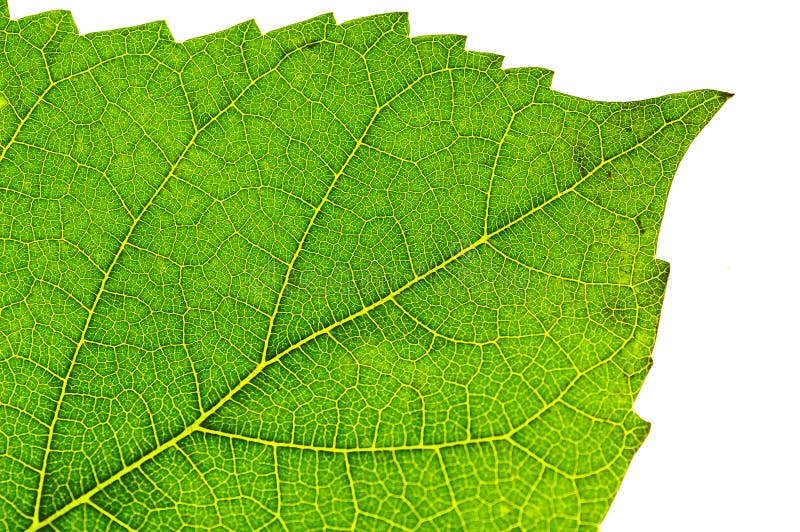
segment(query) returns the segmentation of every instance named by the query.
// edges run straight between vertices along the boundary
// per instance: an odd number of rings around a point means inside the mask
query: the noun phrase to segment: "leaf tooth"
[[[360,31],[364,30],[366,25],[372,25],[379,31],[386,33],[392,31],[406,36],[410,36],[410,29],[409,16],[407,12],[398,11],[396,12],[390,12],[362,17],[349,20],[340,24],[343,29],[356,28]]]
[[[423,72],[431,72],[448,68],[456,68],[465,66],[466,52],[465,48],[466,40],[466,36],[455,34],[436,34],[434,35],[428,35],[418,36],[411,38],[411,42],[417,49],[421,59]]]
[[[408,12],[395,12],[386,14],[394,18],[395,22],[393,27],[400,33],[405,36],[410,37],[410,25],[409,16]]]
[[[333,14],[329,12],[283,27],[269,30],[262,34],[266,42],[271,44],[273,48],[278,49],[282,48],[281,43],[291,48],[297,47],[304,43],[315,40],[320,40],[326,37],[327,31],[331,28],[339,28]]]
[[[466,51],[467,63],[469,66],[480,70],[501,69],[504,58],[504,56],[496,53],[477,51]]]
[[[22,33],[36,46],[43,47],[51,40],[53,35],[57,33],[61,33],[78,36],[79,32],[71,11],[65,10],[52,10],[25,16],[15,21],[19,26]]]
[[[301,22],[293,24],[287,27],[295,26],[299,24],[305,25],[309,23],[321,23],[324,25],[338,25],[333,12],[327,12],[305,20]],[[280,31],[285,28],[279,28]]]
[[[208,43],[222,39],[230,36],[243,35],[250,35],[263,36],[262,32],[255,19],[249,19],[233,25],[224,29],[211,33],[199,36],[192,37],[180,43],[194,50],[200,49]]]
[[[443,48],[455,50],[459,49],[465,51],[467,36],[460,34],[431,34],[425,35],[415,36],[411,38],[412,43],[418,46],[434,44]]]
[[[150,34],[154,40],[166,40],[172,43],[176,42],[173,34],[166,20],[162,19],[141,24],[135,27],[136,30],[144,34]]]
[[[537,86],[547,88],[551,86],[555,72],[549,68],[541,67],[534,67],[516,67],[504,69],[506,76],[520,76],[534,78],[537,80]]]
[[[249,33],[253,31],[262,36],[264,32],[261,29],[255,18],[251,18],[241,22],[236,26],[239,26],[246,30],[245,31]]]
[[[546,68],[532,67],[518,67],[509,69],[503,70],[503,77],[500,83],[500,87],[505,97],[514,109],[519,109],[530,104],[536,96],[537,92],[541,89],[549,89],[551,85],[554,72]]]

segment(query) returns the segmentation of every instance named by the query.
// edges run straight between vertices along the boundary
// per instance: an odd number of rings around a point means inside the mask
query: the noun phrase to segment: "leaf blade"
[[[665,193],[683,150],[727,97],[715,91],[698,91],[627,104],[589,102],[549,91],[550,71],[532,69],[501,71],[497,57],[465,51],[463,37],[439,36],[409,39],[407,19],[394,13],[338,24],[325,16],[262,37],[251,22],[178,46],[160,24],[87,36],[67,31],[57,54],[41,53],[50,83],[39,98],[49,120],[18,120],[25,106],[7,95],[18,124],[2,150],[14,156],[16,171],[5,165],[5,179],[28,186],[27,192],[8,188],[8,209],[33,208],[62,247],[73,249],[62,270],[94,271],[95,284],[60,275],[37,224],[26,233],[9,224],[10,245],[45,264],[35,281],[13,278],[7,284],[17,291],[33,282],[41,292],[10,305],[23,321],[4,320],[5,341],[30,378],[46,379],[39,414],[50,415],[42,458],[17,434],[18,415],[4,414],[4,432],[18,438],[26,474],[37,472],[38,489],[4,500],[7,515],[34,528],[76,520],[137,528],[187,522],[198,526],[377,527],[557,526],[560,530],[598,525],[647,426],[630,409],[649,362],[667,270],[653,258]],[[36,324],[44,311],[24,309],[43,300],[58,301],[76,340],[67,368],[25,346],[55,332]],[[4,413],[34,397],[4,383]],[[72,103],[75,93],[85,96],[85,107],[72,114],[46,99]],[[63,177],[66,189],[41,190],[49,171]],[[221,478],[238,464],[251,468],[248,481]],[[97,65],[75,69],[69,58],[92,55]],[[73,91],[54,91],[53,71]],[[105,200],[84,191],[105,182]],[[16,138],[26,127],[35,133],[24,147]],[[126,84],[116,81],[122,71],[140,73]],[[5,477],[20,464],[2,461]],[[130,176],[145,176],[143,188]]]

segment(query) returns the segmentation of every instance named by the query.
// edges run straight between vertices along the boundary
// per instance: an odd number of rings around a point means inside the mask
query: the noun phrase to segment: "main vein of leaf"
[[[173,176],[177,168],[196,141],[199,135],[235,105],[244,94],[259,81],[277,69],[285,59],[313,43],[308,43],[289,52],[273,67],[250,82],[235,99],[196,131],[150,198],[133,221],[104,275],[96,296],[90,308],[60,391],[52,421],[50,425],[37,492],[33,520],[29,530],[41,529],[79,505],[90,502],[91,497],[196,431],[209,432],[201,425],[266,368],[289,353],[345,324],[354,320],[395,299],[401,293],[428,277],[445,268],[452,263],[533,214],[573,191],[605,165],[637,149],[672,123],[679,122],[688,114],[706,102],[693,106],[678,119],[666,122],[655,131],[631,147],[600,163],[572,185],[492,232],[484,231],[483,236],[434,267],[410,280],[405,284],[379,300],[307,336],[269,359],[266,358],[273,325],[294,266],[312,227],[340,177],[361,146],[370,128],[381,111],[417,83],[418,79],[383,104],[378,107],[338,172],[334,176],[322,199],[312,215],[285,274],[274,310],[271,316],[260,363],[244,378],[213,406],[207,410],[182,431],[61,508],[42,521],[39,517],[46,470],[55,428],[67,386],[79,352],[83,345],[92,319],[112,272],[140,221]],[[97,68],[102,62],[87,69],[51,83],[30,109],[21,122],[9,142],[0,153],[0,162],[4,158],[9,147],[14,143],[24,124],[53,87],[63,81]],[[510,130],[510,123],[505,132],[501,144]],[[511,116],[511,122],[520,109]]]

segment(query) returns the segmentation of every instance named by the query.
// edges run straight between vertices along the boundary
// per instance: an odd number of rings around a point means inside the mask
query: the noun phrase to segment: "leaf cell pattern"
[[[501,69],[502,57],[466,50],[461,35],[410,36],[405,14],[378,15],[339,24],[328,14],[263,35],[252,20],[213,35],[176,43],[163,22],[81,36],[67,11],[54,11],[12,21],[4,4],[0,9],[0,414],[0,528],[7,530],[269,529],[282,530],[596,530],[649,426],[631,410],[650,361],[668,268],[653,256],[667,192],[681,155],[729,95],[707,89],[631,103],[591,102],[552,91],[548,69]]]

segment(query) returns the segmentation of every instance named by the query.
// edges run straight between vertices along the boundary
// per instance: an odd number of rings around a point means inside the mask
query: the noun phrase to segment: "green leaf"
[[[252,20],[211,36],[175,43],[164,22],[80,36],[68,12],[54,11],[10,22],[5,5],[0,8],[0,146],[0,521],[8,530],[180,529],[463,529],[596,530],[649,427],[631,409],[648,368],[669,266],[653,257],[667,193],[678,162],[691,141],[730,95],[705,89],[631,103],[591,102],[552,91],[548,69],[502,69],[500,56],[464,50],[465,37],[441,35],[410,38],[405,14],[385,14],[338,24],[328,14],[263,35]]]

